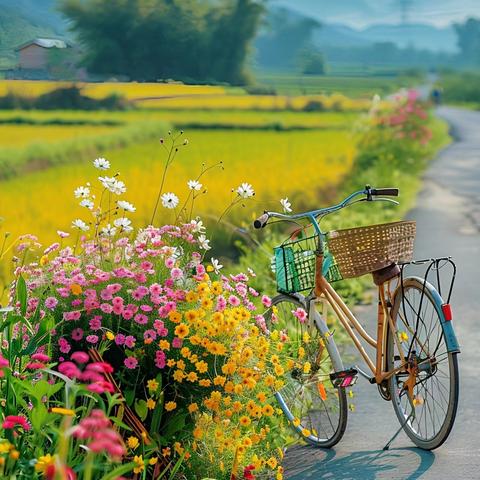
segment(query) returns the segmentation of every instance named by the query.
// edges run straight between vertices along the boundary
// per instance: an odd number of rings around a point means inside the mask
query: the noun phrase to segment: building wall
[[[29,45],[19,51],[19,68],[24,69],[46,69],[48,62],[48,49],[41,47],[37,45]]]

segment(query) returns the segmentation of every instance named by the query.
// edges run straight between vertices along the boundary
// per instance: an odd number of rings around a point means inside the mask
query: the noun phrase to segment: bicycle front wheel
[[[334,388],[329,375],[339,369],[337,364],[341,363],[338,356],[338,352],[332,338],[325,339],[316,326],[306,318],[299,319],[295,314],[307,312],[307,306],[295,298],[280,294],[272,300],[272,308],[265,316],[268,328],[272,334],[287,337],[281,353],[286,359],[286,383],[276,394],[279,404],[297,432],[310,444],[318,447],[329,448],[339,442],[345,431],[347,420],[347,401],[345,388]]]
[[[401,361],[398,344],[409,362],[410,374],[403,369],[390,378],[390,388],[393,406],[397,416],[405,432],[418,447],[428,450],[432,450],[440,446],[447,438],[453,426],[457,410],[459,391],[459,379],[457,353],[448,351],[440,317],[441,307],[435,302],[434,289],[431,285],[418,278],[413,277],[404,280],[396,295],[392,312],[395,328],[393,333],[389,327],[387,350],[387,366],[389,371],[401,367]]]

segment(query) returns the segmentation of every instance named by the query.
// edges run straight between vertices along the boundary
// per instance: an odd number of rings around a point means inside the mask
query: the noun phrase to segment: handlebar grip
[[[372,194],[370,195],[381,196],[398,196],[399,194],[399,189],[397,188],[384,188],[374,189],[372,188],[370,193]]]
[[[264,228],[266,225],[269,219],[269,215],[266,213],[265,213],[259,217],[259,218],[255,220],[253,224],[254,228],[259,229]]]

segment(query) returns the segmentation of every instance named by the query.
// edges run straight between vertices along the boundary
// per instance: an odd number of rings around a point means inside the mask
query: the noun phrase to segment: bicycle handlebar
[[[307,212],[297,214],[289,215],[276,212],[268,212],[266,211],[254,221],[253,225],[255,229],[260,229],[265,227],[272,216],[283,220],[292,220],[304,218],[308,218],[312,220],[317,217],[329,214],[344,208],[350,205],[353,199],[361,195],[365,195],[367,196],[359,201],[373,201],[373,196],[399,196],[399,188],[371,188],[368,184],[364,190],[358,191],[353,193],[337,205]],[[399,204],[386,198],[382,199],[381,198],[377,200],[384,200]]]

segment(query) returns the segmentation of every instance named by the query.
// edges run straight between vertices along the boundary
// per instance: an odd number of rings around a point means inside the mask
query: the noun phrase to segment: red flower
[[[255,477],[252,472],[255,468],[255,466],[253,465],[249,465],[245,467],[243,473],[243,478],[246,480],[255,480]]]
[[[22,428],[26,431],[27,431],[31,429],[31,427],[26,417],[22,415],[8,415],[10,416],[6,416],[2,425],[2,428],[7,429],[13,429],[17,426],[23,427]]]

